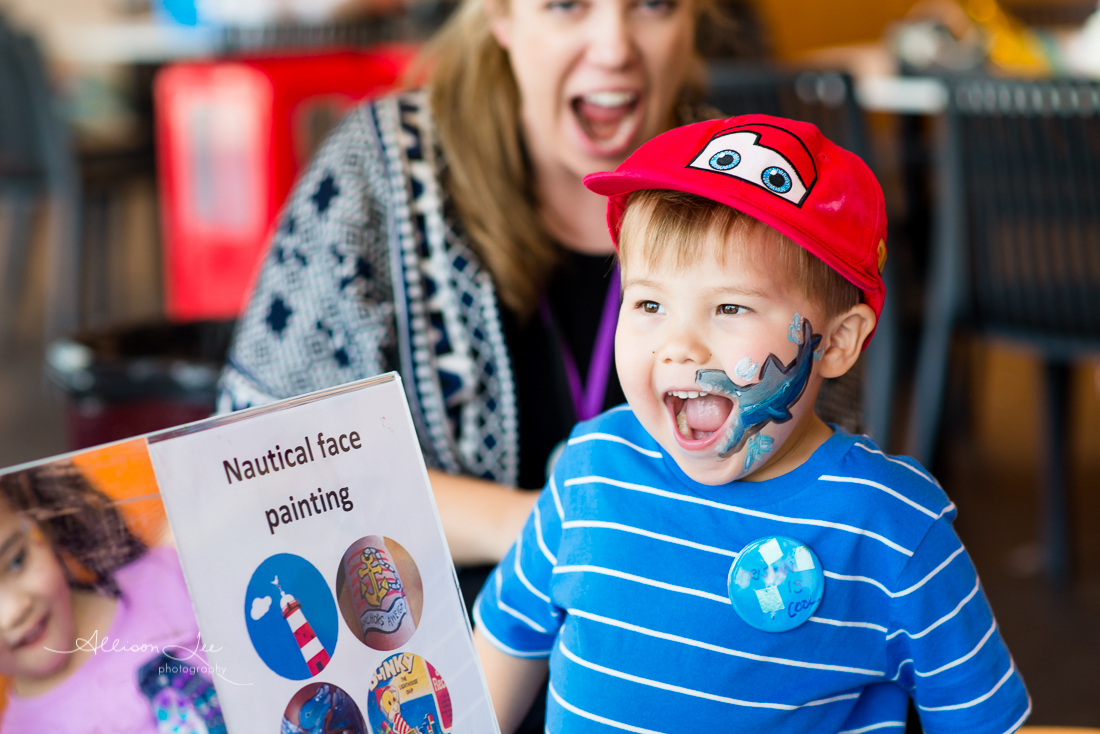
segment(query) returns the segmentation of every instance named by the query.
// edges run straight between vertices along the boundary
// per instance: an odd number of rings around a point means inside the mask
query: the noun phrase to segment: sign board
[[[436,734],[497,731],[496,725],[400,379],[392,374],[148,436],[148,448],[211,665],[220,671],[216,684],[228,732],[330,731]]]

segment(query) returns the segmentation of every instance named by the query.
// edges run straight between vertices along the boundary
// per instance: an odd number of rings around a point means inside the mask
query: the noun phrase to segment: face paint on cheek
[[[759,368],[758,364],[751,361],[750,357],[743,357],[736,365],[734,369],[734,374],[740,378],[747,380],[752,379]]]
[[[808,382],[813,362],[812,353],[820,343],[822,336],[812,333],[812,325],[796,313],[796,318],[801,329],[798,351],[794,359],[785,367],[773,353],[768,356],[761,371],[760,382],[745,386],[735,385],[723,370],[699,370],[696,375],[697,384],[709,392],[716,392],[729,396],[735,403],[725,442],[718,452],[721,457],[726,458],[740,450],[748,438],[756,435],[770,422],[780,424],[791,419],[790,409],[800,398]]]
[[[747,472],[755,461],[771,451],[774,442],[771,437],[762,434],[758,434],[749,438],[744,461],[743,470]]]
[[[801,346],[804,342],[803,332],[804,318],[797,311],[793,316],[788,332],[788,340],[791,342]]]

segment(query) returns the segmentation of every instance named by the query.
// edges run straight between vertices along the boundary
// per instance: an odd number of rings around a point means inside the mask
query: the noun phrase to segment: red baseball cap
[[[886,258],[886,218],[883,191],[870,169],[859,157],[831,142],[812,124],[764,115],[746,115],[722,120],[713,120],[676,128],[645,143],[614,171],[586,175],[583,183],[594,192],[609,197],[606,220],[617,249],[621,219],[630,193],[640,190],[661,189],[681,191],[723,203],[773,227],[825,262],[860,290],[864,301],[880,316],[886,290],[881,274]]]

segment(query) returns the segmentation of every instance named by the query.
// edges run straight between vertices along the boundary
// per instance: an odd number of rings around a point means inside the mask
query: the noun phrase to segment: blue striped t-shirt
[[[908,697],[915,699],[926,732],[1006,734],[1019,726],[1031,710],[1028,695],[1000,634],[969,557],[952,528],[955,509],[933,478],[913,460],[884,455],[870,438],[837,431],[807,462],[778,479],[710,486],[689,479],[623,405],[577,427],[515,545],[489,579],[475,605],[475,620],[482,634],[501,650],[513,656],[549,659],[548,732],[838,732],[903,731]],[[765,536],[788,536],[812,547],[825,571],[823,601],[809,621],[789,632],[769,633],[750,627],[734,611],[727,592],[727,575],[740,549]]]

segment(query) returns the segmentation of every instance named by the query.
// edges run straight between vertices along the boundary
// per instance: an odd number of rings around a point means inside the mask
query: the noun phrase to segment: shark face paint
[[[727,458],[741,449],[749,438],[759,433],[769,422],[784,423],[792,417],[789,409],[799,400],[809,380],[813,359],[812,354],[821,341],[821,335],[813,334],[811,324],[796,314],[801,326],[799,349],[794,360],[784,367],[779,358],[771,353],[764,362],[759,382],[743,386],[733,383],[723,370],[697,370],[696,383],[706,391],[728,396],[734,403],[725,442],[719,450],[721,458]]]

